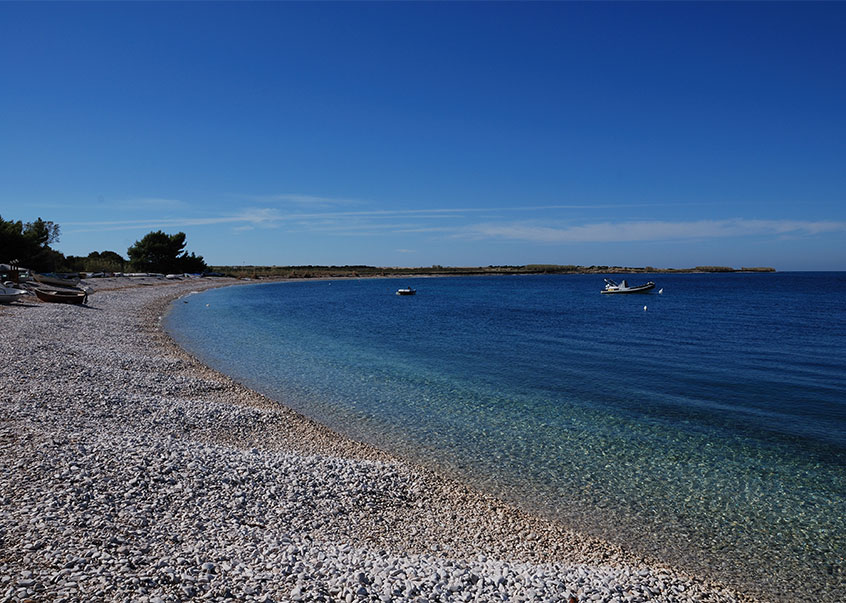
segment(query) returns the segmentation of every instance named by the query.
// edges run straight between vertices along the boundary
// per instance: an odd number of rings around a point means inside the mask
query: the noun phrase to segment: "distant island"
[[[212,266],[211,270],[217,274],[241,278],[314,278],[343,277],[442,276],[549,274],[628,274],[651,273],[722,273],[745,272],[776,272],[773,267],[747,267],[737,268],[722,266],[699,266],[691,268],[678,268],[632,267],[597,265],[588,266],[545,264],[529,264],[527,265],[505,265],[481,267],[457,267],[436,265],[424,267],[381,267],[360,265],[332,266],[305,265],[299,266]]]

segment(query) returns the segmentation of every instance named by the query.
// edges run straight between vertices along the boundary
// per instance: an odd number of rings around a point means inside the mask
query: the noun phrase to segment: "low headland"
[[[175,345],[161,327],[160,320],[173,300],[207,288],[243,282],[228,278],[179,281],[104,278],[88,281],[96,290],[85,306],[41,303],[35,300],[0,307],[0,380],[3,384],[0,434],[0,601],[177,601],[196,599],[216,601],[650,601],[754,601],[753,597],[629,551],[625,546],[582,535],[554,522],[536,517],[438,474],[343,437],[212,370]]]
[[[213,273],[240,278],[323,278],[370,277],[447,276],[510,275],[543,274],[644,274],[649,273],[668,274],[701,273],[764,272],[776,272],[773,267],[747,267],[737,268],[722,266],[699,266],[691,268],[678,268],[632,267],[597,265],[585,266],[549,264],[529,264],[527,265],[504,265],[480,267],[457,267],[436,265],[424,267],[381,267],[362,265],[328,266],[313,265],[297,266],[215,266],[211,267]]]

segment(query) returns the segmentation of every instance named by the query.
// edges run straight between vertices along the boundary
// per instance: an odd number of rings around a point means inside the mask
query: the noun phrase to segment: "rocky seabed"
[[[200,365],[168,340],[158,326],[166,300],[199,287],[194,283],[95,292],[86,308],[29,302],[0,308],[3,336],[0,348],[0,591],[1,601],[566,601],[736,601],[738,596],[721,586],[631,555],[619,548],[535,518],[445,478],[344,438]]]

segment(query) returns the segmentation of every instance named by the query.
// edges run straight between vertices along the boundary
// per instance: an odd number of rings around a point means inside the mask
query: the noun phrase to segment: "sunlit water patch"
[[[577,528],[773,597],[800,591],[831,602],[843,598],[846,542],[846,274],[652,275],[664,294],[600,296],[602,277],[579,275],[294,282],[213,290],[176,303],[165,322],[176,340],[210,365],[345,434],[449,472],[474,485]],[[407,282],[420,291],[415,297],[395,296],[394,290]]]

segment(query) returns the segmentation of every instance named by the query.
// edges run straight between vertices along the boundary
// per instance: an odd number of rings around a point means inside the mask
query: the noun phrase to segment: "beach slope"
[[[184,599],[283,601],[734,601],[740,598],[727,589],[529,515],[450,480],[343,437],[205,367],[172,343],[159,324],[172,299],[222,282],[202,280],[109,290],[103,284],[84,307],[35,302],[0,307],[0,400],[0,600],[102,600],[175,601]]]

